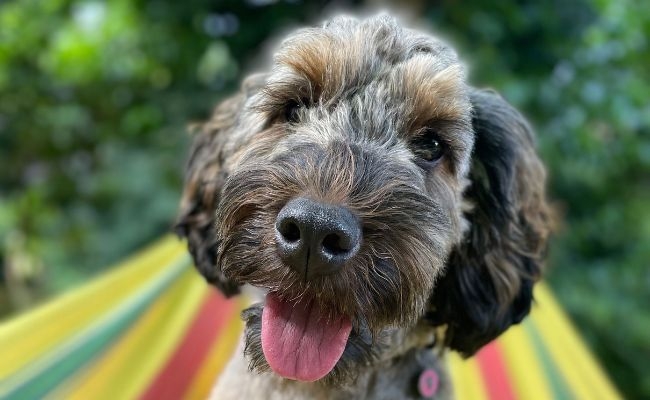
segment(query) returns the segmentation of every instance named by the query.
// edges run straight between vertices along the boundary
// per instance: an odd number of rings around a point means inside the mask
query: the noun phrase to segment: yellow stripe
[[[188,269],[152,306],[122,338],[101,358],[70,385],[51,398],[110,400],[134,398],[143,392],[179,344],[207,292],[207,286],[196,274],[193,270]]]
[[[170,260],[178,259],[185,252],[183,243],[170,237],[162,241],[124,264],[116,270],[30,312],[0,325],[0,347],[3,353],[0,362],[0,380],[20,369],[73,334],[81,330],[134,292],[138,290],[142,284],[169,265]],[[48,334],[42,334],[45,329]]]
[[[447,356],[453,385],[454,397],[457,400],[487,400],[487,394],[479,367],[475,359],[471,358],[464,360],[455,353],[448,353]]]
[[[541,284],[536,287],[535,296],[539,304],[532,316],[532,320],[549,351],[552,358],[577,398],[582,399],[621,399],[620,395],[581,341],[579,335],[554,299],[547,287]]]
[[[203,399],[207,398],[218,377],[222,372],[237,346],[243,327],[243,323],[237,311],[243,308],[246,303],[245,299],[238,299],[236,311],[222,333],[212,347],[203,364],[192,381],[189,389],[182,398],[188,400]]]
[[[539,363],[539,359],[534,350],[534,346],[527,335],[525,329],[521,326],[513,326],[508,330],[499,338],[498,343],[503,355],[508,374],[512,379],[512,386],[519,399],[543,400],[552,399],[553,395],[552,389],[544,373],[543,366]]]

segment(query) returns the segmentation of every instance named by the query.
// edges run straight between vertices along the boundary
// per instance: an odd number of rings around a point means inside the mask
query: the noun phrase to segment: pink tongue
[[[262,316],[262,325],[261,338],[263,352],[268,363],[273,371],[284,378],[306,381],[315,381],[325,376],[332,370],[344,351],[351,329],[350,319],[344,316],[335,317],[324,315],[320,309],[312,302],[287,303],[271,293],[266,296],[266,301]]]

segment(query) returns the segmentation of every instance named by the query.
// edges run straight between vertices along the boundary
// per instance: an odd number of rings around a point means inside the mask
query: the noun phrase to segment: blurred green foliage
[[[320,20],[324,3],[291,1],[251,0],[161,2],[143,1],[22,0],[0,3],[0,256],[5,272],[4,291],[0,291],[0,310],[7,312],[18,305],[8,285],[25,283],[33,297],[43,296],[77,283],[168,231],[174,218],[181,188],[182,170],[188,140],[183,133],[188,122],[206,117],[211,107],[223,96],[233,91],[244,72],[257,69],[264,40],[291,27]],[[551,248],[549,279],[561,300],[620,388],[631,398],[650,398],[650,379],[646,374],[650,347],[650,231],[650,43],[650,2],[627,0],[536,1],[494,2],[445,0],[434,5],[411,1],[432,29],[450,40],[469,65],[473,84],[497,88],[532,120],[538,131],[540,150],[549,167],[551,192],[563,214],[563,224]]]

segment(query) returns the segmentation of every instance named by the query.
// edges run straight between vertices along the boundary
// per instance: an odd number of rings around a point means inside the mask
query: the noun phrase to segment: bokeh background
[[[311,2],[295,0],[150,1],[140,0],[25,0],[0,2],[0,268],[0,316],[6,317],[82,282],[170,230],[182,186],[182,169],[189,140],[184,129],[190,122],[206,118],[214,103],[235,90],[242,75],[264,67],[269,40],[297,26],[317,23],[337,9],[356,11],[378,6],[376,1]],[[469,65],[472,84],[496,88],[531,119],[539,134],[539,149],[550,170],[550,191],[563,215],[563,224],[551,247],[548,280],[580,330],[618,386],[628,398],[650,398],[650,190],[650,2],[633,0],[530,0],[486,2],[477,0],[408,1],[400,7],[452,43]]]

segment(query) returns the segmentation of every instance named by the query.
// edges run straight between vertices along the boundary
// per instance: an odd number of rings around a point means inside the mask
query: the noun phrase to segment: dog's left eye
[[[433,162],[441,159],[445,152],[445,148],[442,142],[434,132],[429,131],[415,139],[412,143],[414,153],[419,157],[429,162]]]
[[[284,114],[284,118],[286,122],[294,123],[298,122],[301,108],[304,107],[304,103],[292,100],[285,105]]]

